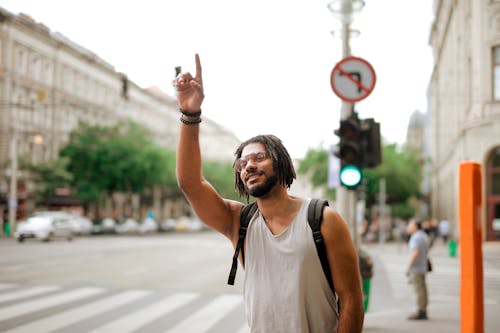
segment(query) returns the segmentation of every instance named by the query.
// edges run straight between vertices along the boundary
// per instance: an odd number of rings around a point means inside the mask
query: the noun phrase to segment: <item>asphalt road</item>
[[[20,243],[10,239],[0,238],[0,332],[68,332],[72,333],[85,332],[180,332],[184,333],[221,332],[247,332],[242,295],[242,272],[241,267],[234,287],[226,284],[233,253],[231,243],[222,236],[210,231],[192,233],[174,233],[140,236],[94,236],[77,238],[72,241],[58,240],[49,242],[27,241]]]
[[[64,285],[88,283],[125,288],[166,288],[181,291],[241,293],[242,274],[237,274],[237,280],[234,287],[225,284],[230,267],[233,251],[232,246],[226,238],[212,231],[186,233],[170,233],[141,236],[93,236],[76,238],[72,241],[56,240],[46,243],[33,240],[28,240],[23,243],[3,239],[0,243],[0,275],[2,281],[15,281],[19,283],[38,284],[47,283]]]
[[[247,333],[242,295],[243,271],[239,267],[235,287],[226,284],[233,252],[230,242],[215,232],[205,231],[193,233],[173,233],[142,236],[96,236],[75,238],[72,242],[61,240],[45,243],[34,241],[19,243],[12,239],[0,238],[0,332],[75,333],[93,332],[118,333],[132,332],[153,333],[161,332],[202,333]],[[460,271],[459,258],[448,256],[445,245],[436,245],[431,252],[435,268],[428,278],[430,294],[430,320],[425,322],[408,322],[405,317],[414,309],[414,301],[404,275],[407,253],[404,244],[368,244],[363,247],[371,254],[375,263],[375,272],[371,286],[370,306],[365,316],[365,332],[456,332],[460,330]],[[495,244],[484,244],[485,332],[496,332],[500,324],[497,314],[500,308],[500,248]]]

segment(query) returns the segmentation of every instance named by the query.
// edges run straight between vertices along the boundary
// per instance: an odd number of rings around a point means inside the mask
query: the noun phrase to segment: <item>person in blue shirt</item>
[[[411,221],[408,225],[407,230],[408,235],[410,235],[409,244],[409,259],[407,273],[410,282],[413,286],[416,295],[417,307],[417,312],[408,317],[409,320],[424,320],[428,319],[427,315],[428,295],[426,280],[426,275],[428,271],[427,258],[430,246],[430,240],[427,234],[423,230],[420,222]]]

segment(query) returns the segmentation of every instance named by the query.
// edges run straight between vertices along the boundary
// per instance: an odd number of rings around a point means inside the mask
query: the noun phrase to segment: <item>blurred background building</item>
[[[449,219],[457,231],[458,211],[458,167],[461,161],[472,160],[481,163],[483,179],[483,208],[481,212],[485,240],[500,240],[500,1],[451,1],[435,0],[433,3],[435,16],[430,35],[430,43],[433,52],[434,66],[429,87],[430,136],[431,148],[431,214],[438,219]]]
[[[157,143],[175,151],[179,128],[179,116],[175,99],[154,87],[145,89],[138,86],[123,73],[117,72],[112,65],[58,32],[52,32],[48,27],[25,14],[15,15],[0,7],[0,212],[7,210],[12,160],[21,156],[36,164],[56,158],[60,149],[67,143],[72,130],[76,129],[80,122],[111,126],[122,120],[133,120],[149,129]],[[239,142],[234,134],[208,119],[204,119],[204,124],[201,128],[202,153],[206,159],[228,161],[233,160],[233,153]],[[29,207],[33,188],[26,175],[20,169],[17,178],[17,199],[18,213],[22,215]]]
[[[408,124],[406,140],[406,146],[407,150],[414,152],[417,156],[422,169],[422,175],[421,190],[422,196],[418,201],[419,208],[416,213],[416,218],[428,218],[430,215],[429,201],[430,195],[429,176],[429,137],[428,132],[429,126],[428,113],[423,113],[416,109],[411,116]]]

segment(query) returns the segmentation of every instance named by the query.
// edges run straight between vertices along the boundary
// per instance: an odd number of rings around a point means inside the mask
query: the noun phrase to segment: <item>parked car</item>
[[[68,220],[72,229],[73,235],[87,235],[91,233],[92,226],[92,222],[87,218],[83,216],[78,215],[62,211],[39,211],[35,213],[34,212],[33,216],[55,216],[64,219]]]
[[[198,231],[207,230],[210,228],[205,224],[200,220],[201,219],[195,218],[191,220],[190,229],[192,231]]]
[[[94,234],[111,234],[116,233],[116,223],[113,219],[109,218],[106,218],[101,221],[94,222],[92,228],[91,233]]]
[[[210,228],[204,224],[199,218],[195,217],[191,217],[183,216],[178,219],[176,224],[175,225],[174,229],[177,231],[198,231],[207,230]]]
[[[88,235],[91,233],[93,224],[92,223],[90,219],[84,216],[79,216],[75,215],[73,221],[73,227],[75,231],[76,234],[81,235]]]
[[[174,231],[176,227],[176,222],[175,220],[171,218],[166,218],[160,225],[160,230],[166,232],[170,231]]]
[[[138,229],[139,233],[143,234],[150,233],[155,233],[157,232],[159,227],[158,226],[157,222],[153,219],[148,217],[139,225]]]
[[[16,239],[20,242],[22,242],[26,239],[33,238],[45,241],[49,241],[54,238],[59,237],[65,238],[70,241],[73,237],[73,233],[71,224],[71,220],[63,215],[52,214],[46,214],[44,215],[35,215],[30,217],[25,221],[18,223],[15,235]]]
[[[133,219],[132,218],[128,218],[122,223],[117,225],[116,228],[116,232],[120,234],[133,234],[138,232],[139,230],[139,223]]]

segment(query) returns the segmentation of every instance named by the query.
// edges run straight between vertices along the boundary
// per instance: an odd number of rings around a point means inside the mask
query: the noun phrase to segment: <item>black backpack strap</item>
[[[317,251],[325,276],[332,290],[335,295],[335,289],[333,281],[331,276],[331,272],[326,252],[326,248],[321,232],[321,224],[323,217],[323,211],[325,206],[328,206],[328,201],[324,200],[316,199],[312,199],[308,207],[308,221],[313,233],[313,237],[316,247]]]
[[[233,257],[231,270],[229,275],[228,282],[229,285],[234,285],[235,278],[237,269],[239,252],[241,249],[242,253],[242,259],[244,265],[244,249],[243,245],[248,225],[252,217],[258,209],[256,202],[254,202],[243,207],[241,211],[240,218],[239,236],[238,241],[236,245],[235,250]]]

